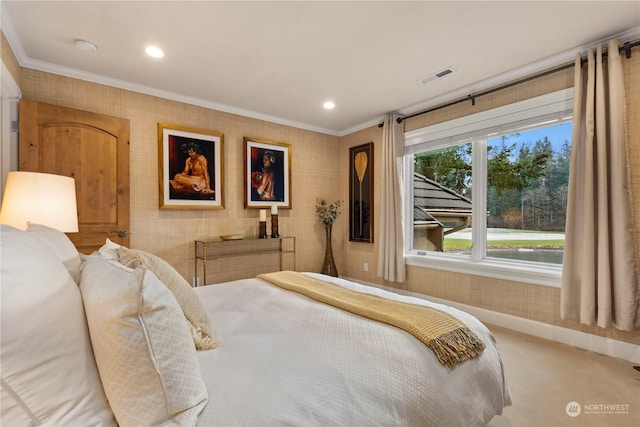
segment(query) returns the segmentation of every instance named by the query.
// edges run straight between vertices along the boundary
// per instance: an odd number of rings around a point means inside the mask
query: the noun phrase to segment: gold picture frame
[[[288,209],[292,208],[291,195],[291,144],[277,142],[256,138],[244,137],[244,190],[245,208],[264,208],[276,206],[280,208]]]
[[[158,123],[160,209],[224,209],[224,135],[218,132],[198,129],[162,123]]]

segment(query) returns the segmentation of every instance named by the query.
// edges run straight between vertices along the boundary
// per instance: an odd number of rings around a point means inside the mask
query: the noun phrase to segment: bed
[[[345,280],[312,273],[288,273],[287,279],[337,291],[340,298],[370,298],[431,313],[462,325],[478,350],[449,363],[411,329],[400,327],[385,319],[378,321],[321,301],[318,297],[273,282],[284,276],[263,276],[192,289],[167,263],[151,254],[109,243],[91,257],[78,254],[64,234],[32,223],[26,232],[2,225],[1,246],[2,266],[2,425],[98,425],[113,426],[174,425],[227,426],[483,426],[512,402],[496,343],[488,329],[474,317],[456,309]]]

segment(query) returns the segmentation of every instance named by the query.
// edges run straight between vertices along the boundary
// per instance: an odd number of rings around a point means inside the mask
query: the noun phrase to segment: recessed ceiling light
[[[97,50],[97,46],[94,44],[88,41],[80,39],[76,39],[75,42],[75,46],[79,49],[84,52],[91,53],[95,52]]]
[[[164,55],[164,53],[159,47],[155,46],[150,46],[146,47],[145,52],[150,56],[156,58],[162,58]]]
[[[335,108],[335,106],[334,102],[330,101],[326,101],[323,105],[324,108],[328,110]]]

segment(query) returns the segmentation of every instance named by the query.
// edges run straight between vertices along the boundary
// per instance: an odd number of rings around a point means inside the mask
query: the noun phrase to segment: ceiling
[[[574,59],[575,54],[596,42],[615,36],[622,40],[640,36],[640,1],[514,1],[510,2],[460,1],[324,1],[251,2],[243,1],[18,1],[2,0],[2,30],[22,66],[93,81],[220,110],[335,135],[343,135],[371,125],[393,111],[405,115],[541,69]],[[147,44],[155,44],[166,52],[163,59],[154,59],[144,54]],[[423,85],[420,79],[449,67],[455,72]],[[74,45],[76,39],[88,40],[98,47],[94,53],[83,52]],[[333,110],[323,110],[323,103],[329,99],[337,105]]]

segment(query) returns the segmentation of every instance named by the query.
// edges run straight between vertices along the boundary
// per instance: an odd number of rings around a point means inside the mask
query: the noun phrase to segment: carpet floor
[[[633,363],[495,326],[487,325],[496,338],[503,362],[507,380],[511,390],[513,405],[504,409],[502,416],[495,416],[487,426],[493,427],[562,427],[567,426],[640,427],[640,372],[633,368]]]

